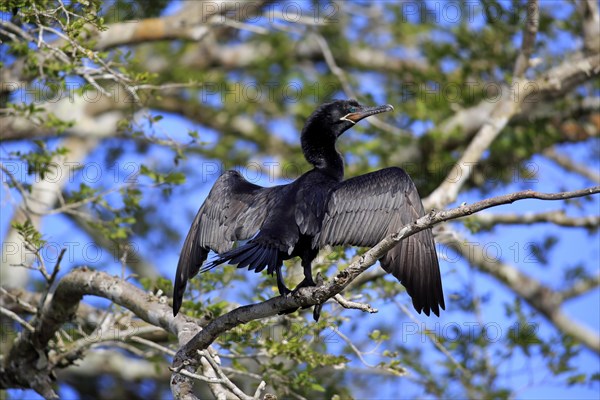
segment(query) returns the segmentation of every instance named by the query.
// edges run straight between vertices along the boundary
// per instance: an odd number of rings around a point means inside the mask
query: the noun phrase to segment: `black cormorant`
[[[287,295],[290,291],[284,284],[281,269],[283,260],[297,256],[301,258],[305,278],[297,287],[316,285],[312,277],[311,264],[320,249],[327,245],[373,246],[390,234],[424,215],[424,210],[414,183],[405,171],[397,167],[387,168],[345,180],[343,159],[335,146],[336,140],[347,130],[366,117],[394,109],[391,105],[366,107],[353,100],[338,100],[319,106],[308,119],[301,133],[301,145],[305,159],[315,167],[290,184],[266,188],[247,182],[237,171],[228,171],[219,177],[194,219],[182,249],[175,278],[173,298],[173,315],[179,312],[187,282],[198,273],[210,250],[217,252],[219,256],[202,268],[203,272],[223,263],[228,263],[259,272],[265,269],[271,274],[275,273],[280,295]],[[439,308],[445,309],[439,266],[432,232],[428,228],[403,240],[379,260],[384,271],[392,274],[402,283],[411,297],[415,309],[428,315],[432,312],[439,316]],[[315,308],[315,319],[318,319],[320,307]],[[236,241],[248,241],[235,248]]]

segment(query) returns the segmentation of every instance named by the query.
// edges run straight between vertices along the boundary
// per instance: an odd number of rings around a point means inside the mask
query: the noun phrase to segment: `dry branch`
[[[502,214],[480,213],[468,219],[477,223],[481,229],[490,229],[499,224],[518,225],[540,223],[552,223],[560,226],[569,227],[581,227],[590,229],[594,229],[600,227],[600,216],[572,217],[567,216],[563,210],[555,210],[546,212],[518,214]]]
[[[600,286],[600,274],[588,279],[583,279],[570,287],[560,292],[559,293],[562,302],[569,300],[582,295],[595,288]]]
[[[559,154],[554,148],[550,148],[545,150],[542,154],[562,167],[569,171],[574,172],[585,177],[593,182],[600,183],[600,174],[592,169],[586,167],[586,166],[576,162],[570,158],[564,155]]]
[[[184,334],[188,331],[194,332],[207,322],[185,317],[173,318],[171,308],[165,302],[125,281],[102,272],[81,268],[72,271],[60,280],[51,299],[38,316],[29,322],[36,330],[23,332],[11,349],[4,363],[0,384],[0,388],[31,388],[46,398],[56,398],[51,382],[51,377],[56,366],[53,359],[48,357],[49,342],[61,326],[72,319],[76,313],[79,303],[84,295],[93,295],[105,298],[130,310],[144,321],[178,335]]]
[[[530,64],[530,58],[532,54],[539,25],[539,4],[538,0],[529,0],[526,9],[526,24],[523,31],[521,50],[514,67],[513,74],[513,78],[519,80],[523,78]]]

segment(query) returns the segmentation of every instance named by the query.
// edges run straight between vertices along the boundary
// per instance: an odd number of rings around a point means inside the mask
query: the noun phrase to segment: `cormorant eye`
[[[356,108],[354,107],[350,107],[349,110],[350,113],[352,113],[356,112]]]

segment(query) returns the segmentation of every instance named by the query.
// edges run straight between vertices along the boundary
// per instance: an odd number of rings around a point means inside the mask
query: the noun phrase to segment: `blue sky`
[[[581,263],[588,264],[590,273],[599,273],[600,237],[598,232],[591,235],[581,229],[561,228],[551,224],[539,224],[523,228],[507,226],[497,228],[493,232],[471,235],[459,223],[453,226],[472,241],[500,249],[502,258],[554,288],[563,288],[563,268]],[[485,275],[471,271],[463,261],[453,262],[441,260],[441,266],[446,296],[447,311],[439,318],[416,315],[426,326],[438,332],[451,324],[468,327],[473,318],[457,310],[449,295],[462,289],[465,281],[472,280],[479,294],[489,294],[491,300],[485,307],[485,322],[507,325],[503,303],[512,300],[513,294],[501,284]],[[529,362],[523,355],[515,354],[510,363],[503,364],[501,371],[507,374],[524,366],[526,372],[507,378],[506,385],[519,390],[518,397],[532,399],[572,398],[576,399],[597,398],[600,388],[599,383],[589,387],[576,386],[570,387],[553,385],[538,356]],[[164,203],[172,228],[184,235],[195,212],[204,199],[217,176],[211,169],[215,162],[192,155],[179,168],[204,168],[207,174],[203,177],[190,178],[183,187],[175,188],[173,198]],[[113,256],[105,251],[97,258],[93,248],[84,247],[91,240],[78,230],[75,225],[62,215],[45,218],[42,229],[47,240],[59,246],[67,242],[81,243],[71,260],[63,267],[62,275],[70,268],[84,263],[111,273],[120,274],[120,266]],[[549,192],[582,188],[593,184],[580,176],[566,172],[542,157],[535,157],[532,161],[539,170],[539,182],[514,182],[489,196],[530,189]],[[600,290],[593,290],[584,296],[565,304],[565,313],[596,332],[600,332]],[[173,156],[170,151],[155,147],[143,157],[129,152],[126,158],[119,161],[120,172],[115,175],[114,170],[104,171],[103,184],[122,183],[130,169],[143,164],[163,164]],[[165,118],[157,124],[177,140],[186,141],[188,130],[198,130],[202,139],[212,143],[217,138],[215,133],[175,116],[162,113]],[[165,277],[172,278],[178,257],[179,246],[160,252],[153,251],[155,242],[151,239],[138,241],[141,252],[158,266]],[[550,263],[546,266],[527,262],[527,243],[538,240],[550,234],[560,235],[560,243],[550,251]],[[560,149],[575,160],[580,160],[591,168],[600,171],[600,159],[590,157],[590,146],[595,146],[596,154],[600,154],[600,142],[596,140],[581,144],[564,146]],[[564,208],[564,203],[527,200],[493,209],[489,212],[533,212]],[[372,305],[381,311],[368,319],[375,325],[382,321],[407,322],[395,305],[374,301]],[[575,358],[578,369],[589,373],[600,372],[600,361],[594,353],[584,350]],[[272,122],[274,130],[289,142],[294,142],[298,137],[291,119]],[[386,393],[391,397],[398,391],[398,385],[410,392],[417,390],[409,380],[393,379],[378,389],[378,393]],[[0,143],[0,158],[5,162],[12,151],[27,151],[32,146],[25,142]],[[382,103],[388,102],[370,79],[366,80],[358,90],[361,95],[371,94]],[[13,209],[3,193],[1,234],[4,238]],[[600,211],[600,196],[595,196],[592,202],[585,204],[579,211],[579,215],[598,215]],[[540,334],[547,338],[556,332],[543,318],[537,318]],[[474,192],[461,193],[455,204],[480,200],[480,193]],[[341,328],[346,335],[359,335],[368,333],[370,322],[353,332],[352,324]],[[102,165],[106,155],[106,148],[101,148],[85,162]],[[356,390],[356,398],[376,398],[372,387],[363,387]],[[441,359],[429,342],[421,344],[419,336],[414,336],[415,345],[424,345],[434,361]],[[163,200],[158,193],[149,190],[143,204],[150,205]],[[571,48],[568,37],[558,39],[559,49]],[[248,282],[257,282],[265,277],[241,271],[248,276]],[[425,122],[414,127],[419,135],[430,126]],[[410,307],[409,296],[401,295],[398,301]],[[556,15],[568,12],[568,6],[556,7]],[[108,302],[88,297],[86,301],[99,305]],[[272,185],[268,177],[263,176],[258,183]],[[343,313],[350,318],[358,312],[350,310]],[[132,150],[134,146],[124,141],[123,148]],[[402,112],[402,106],[394,104],[397,114]],[[231,300],[240,300],[231,290]],[[576,215],[573,207],[569,207],[569,215]],[[24,398],[31,398],[31,392],[24,392]],[[174,5],[169,7],[168,12],[176,10]],[[362,122],[364,128],[369,129],[368,123]],[[52,250],[46,255],[52,260]],[[237,166],[223,164],[227,168]]]

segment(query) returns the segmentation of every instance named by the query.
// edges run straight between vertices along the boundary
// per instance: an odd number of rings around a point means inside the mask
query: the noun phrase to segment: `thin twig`
[[[600,286],[600,274],[593,277],[584,279],[576,283],[570,287],[566,289],[559,292],[560,297],[562,302],[569,300],[576,297],[580,296],[597,287]]]
[[[21,296],[17,294],[11,293],[11,291],[18,291],[18,289],[12,287],[10,292],[4,287],[0,287],[0,293],[5,296],[6,296],[13,302],[17,305],[23,308],[26,312],[30,314],[34,314],[37,312],[37,308],[29,303],[21,299]],[[23,293],[19,291],[16,293]]]
[[[63,247],[60,252],[56,263],[51,275],[47,277],[47,286],[40,300],[38,310],[42,310],[43,307],[49,294],[53,284],[60,269],[60,264],[62,260],[67,249]],[[46,274],[43,275],[46,276]]]
[[[513,78],[518,80],[522,79],[530,64],[530,59],[534,46],[539,24],[539,5],[538,0],[529,0],[526,7],[526,13],[525,26],[523,30],[523,35],[520,53],[516,61],[513,71]]]
[[[223,383],[221,379],[215,378],[208,378],[204,376],[198,374],[192,373],[184,369],[177,370],[177,369],[171,367],[170,369],[172,372],[181,374],[192,378],[203,382],[220,384]]]
[[[29,205],[29,200],[30,194],[21,183],[8,168],[5,167],[3,163],[0,163],[0,170],[7,175],[10,180],[14,185],[21,195],[23,202],[25,210],[29,213],[33,213],[34,212]]]
[[[546,157],[567,170],[578,174],[585,177],[593,182],[600,183],[600,174],[588,168],[584,165],[576,162],[570,158],[564,155],[559,154],[554,148],[549,148],[544,150],[542,154]]]
[[[35,329],[28,322],[23,319],[18,315],[12,311],[2,306],[0,306],[0,314],[4,315],[12,319],[20,324],[32,333]]]
[[[257,400],[260,399],[261,396],[266,387],[266,383],[265,381],[261,381],[254,394],[253,398]]]
[[[499,224],[521,225],[525,224],[544,223],[552,223],[560,226],[569,227],[579,227],[591,229],[600,227],[600,216],[572,217],[566,216],[564,210],[549,211],[537,213],[513,214],[509,214],[479,213],[467,219],[477,223],[481,229],[489,229]]]
[[[253,397],[247,395],[243,392],[228,378],[219,365],[209,352],[205,351],[199,351],[200,356],[207,360],[215,372],[221,380],[224,386],[237,396],[242,400],[253,400]]]
[[[427,330],[424,330],[423,333],[429,338],[436,348],[446,356],[463,374],[468,381],[472,378],[472,374],[461,364],[457,361],[451,353],[442,345],[434,334]],[[420,325],[420,321],[417,320],[412,312],[405,306],[394,299],[394,303],[418,326]]]
[[[374,369],[378,368],[377,366],[369,363],[366,360],[363,356],[363,354],[349,338],[338,329],[336,328],[333,329],[337,336],[339,336],[350,348],[357,356],[361,362],[365,367]]]
[[[341,294],[336,294],[333,298],[343,307],[347,309],[356,309],[360,310],[364,312],[372,313],[376,313],[379,311],[368,304],[356,302],[345,299]]]
[[[170,356],[173,356],[177,353],[165,346],[160,345],[150,340],[148,340],[138,336],[134,336],[129,339],[129,340],[149,347],[157,350]]]

